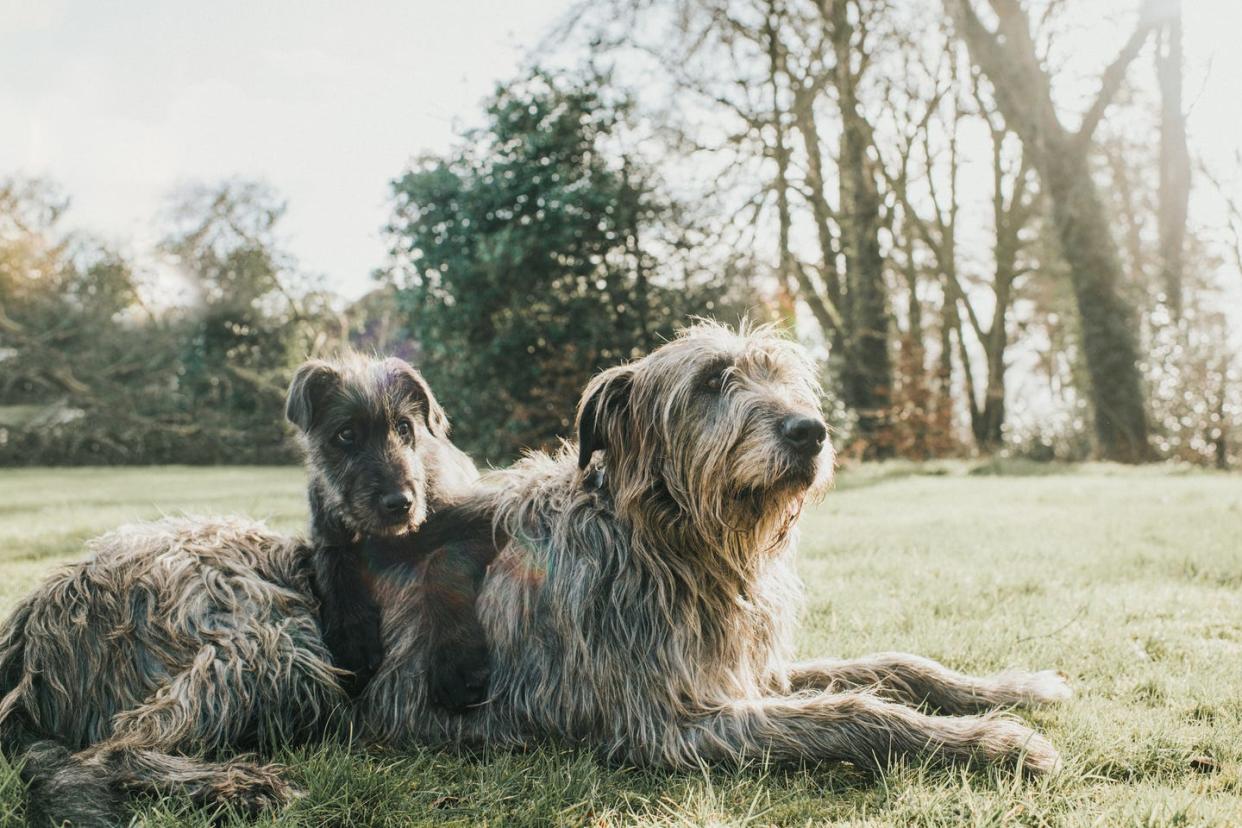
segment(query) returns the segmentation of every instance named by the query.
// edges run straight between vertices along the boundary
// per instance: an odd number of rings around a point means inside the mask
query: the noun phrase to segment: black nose
[[[381,504],[384,510],[390,514],[396,515],[405,514],[409,512],[413,504],[413,497],[411,493],[405,490],[398,492],[384,495],[381,500]]]
[[[790,415],[781,422],[781,434],[790,446],[799,452],[807,455],[817,453],[823,445],[827,435],[826,425],[819,419],[800,415]]]

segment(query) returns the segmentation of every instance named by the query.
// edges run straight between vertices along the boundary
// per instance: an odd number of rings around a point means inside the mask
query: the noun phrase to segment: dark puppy
[[[448,419],[421,375],[401,359],[374,360],[351,354],[331,362],[316,360],[305,363],[294,377],[288,395],[286,417],[300,428],[308,472],[313,558],[324,639],[336,665],[354,674],[346,689],[354,695],[361,691],[382,662],[381,611],[374,592],[377,578],[400,577],[402,570],[423,562],[433,574],[425,608],[438,642],[430,680],[435,702],[457,708],[481,701],[486,689],[488,666],[485,642],[474,613],[474,598],[493,545],[472,539],[487,535],[468,518],[443,510],[456,494],[478,478],[475,466],[448,440]]]

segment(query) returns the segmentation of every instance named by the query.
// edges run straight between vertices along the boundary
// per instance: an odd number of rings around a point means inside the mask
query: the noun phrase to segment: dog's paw
[[[324,638],[334,666],[349,673],[341,681],[341,686],[351,698],[361,693],[382,665],[385,653],[378,629],[372,625],[356,624],[334,628],[326,633]]]
[[[1042,775],[1054,773],[1062,767],[1061,756],[1047,738],[1019,722],[1006,718],[996,718],[989,721],[980,741],[984,754],[990,762],[1003,766],[1014,767],[1029,775]]]
[[[1029,674],[1025,682],[1024,692],[1027,704],[1050,704],[1062,702],[1071,699],[1074,693],[1067,676],[1059,671],[1045,670]]]
[[[1042,735],[1032,731],[1031,735],[1024,745],[1021,756],[1023,772],[1030,775],[1047,775],[1059,772],[1063,766],[1063,762],[1059,753],[1048,739]]]
[[[228,806],[252,818],[264,812],[282,808],[301,796],[302,792],[287,782],[282,778],[283,768],[273,765],[257,765],[243,761],[235,761],[227,764],[225,777],[209,788],[206,798],[212,804]]]
[[[430,699],[433,704],[452,710],[461,710],[481,703],[486,699],[490,674],[490,658],[485,643],[480,640],[467,643],[443,644],[435,649],[429,663],[428,684]]]

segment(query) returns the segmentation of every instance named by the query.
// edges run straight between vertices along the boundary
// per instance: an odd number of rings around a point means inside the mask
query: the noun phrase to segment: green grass
[[[931,656],[963,670],[986,672],[1012,666],[1061,669],[1072,676],[1078,696],[1064,707],[1024,714],[1052,739],[1066,757],[1066,770],[1053,778],[1027,782],[1005,773],[906,768],[873,780],[844,765],[672,774],[604,767],[586,753],[551,749],[475,757],[433,752],[397,755],[331,746],[281,755],[308,796],[267,822],[296,826],[444,824],[541,825],[1235,825],[1242,824],[1242,478],[1166,467],[1134,470],[1095,465],[1066,469],[999,464],[867,467],[843,473],[837,491],[804,519],[801,566],[810,597],[799,641],[802,655],[851,655],[896,648]],[[82,539],[123,522],[167,513],[241,511],[293,529],[305,520],[301,475],[296,469],[113,469],[0,471],[0,603],[5,609],[53,564],[80,556]],[[167,800],[142,803],[136,818],[143,825],[209,825],[213,816]],[[12,769],[0,765],[0,820],[21,821],[21,788]]]

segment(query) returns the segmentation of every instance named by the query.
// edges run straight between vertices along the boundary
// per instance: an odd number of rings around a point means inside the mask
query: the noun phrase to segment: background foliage
[[[727,286],[719,273],[700,267],[691,254],[698,240],[684,208],[660,194],[652,169],[624,147],[628,103],[606,101],[599,84],[569,82],[538,73],[501,91],[486,109],[486,127],[469,133],[460,150],[446,158],[427,158],[393,184],[397,209],[392,228],[399,262],[389,273],[398,288],[398,302],[422,346],[420,364],[457,423],[457,437],[486,457],[508,458],[523,446],[538,446],[569,432],[578,393],[597,370],[648,352],[692,315],[730,315],[724,302]]]
[[[292,457],[280,399],[292,368],[305,357],[349,347],[407,356],[428,375],[456,423],[458,441],[482,460],[501,462],[567,434],[578,392],[592,372],[650,349],[695,315],[780,321],[820,356],[837,443],[857,458],[1016,454],[1038,460],[1098,457],[1132,463],[1168,458],[1222,467],[1237,463],[1242,427],[1242,379],[1238,371],[1242,216],[1225,181],[1242,171],[1205,168],[1187,137],[1179,3],[1138,0],[1120,26],[1118,51],[1100,58],[1094,98],[1068,108],[1065,38],[1077,17],[1056,0],[896,4],[882,0],[611,0],[578,8],[540,52],[543,65],[499,86],[456,149],[393,171],[390,261],[376,271],[376,290],[351,303],[327,291],[281,244],[282,198],[260,182],[231,180],[182,188],[169,196],[156,249],[133,251],[62,229],[68,198],[51,182],[14,177],[0,182],[0,464],[288,462]],[[1191,203],[1216,204],[1218,215],[1196,215]]]

